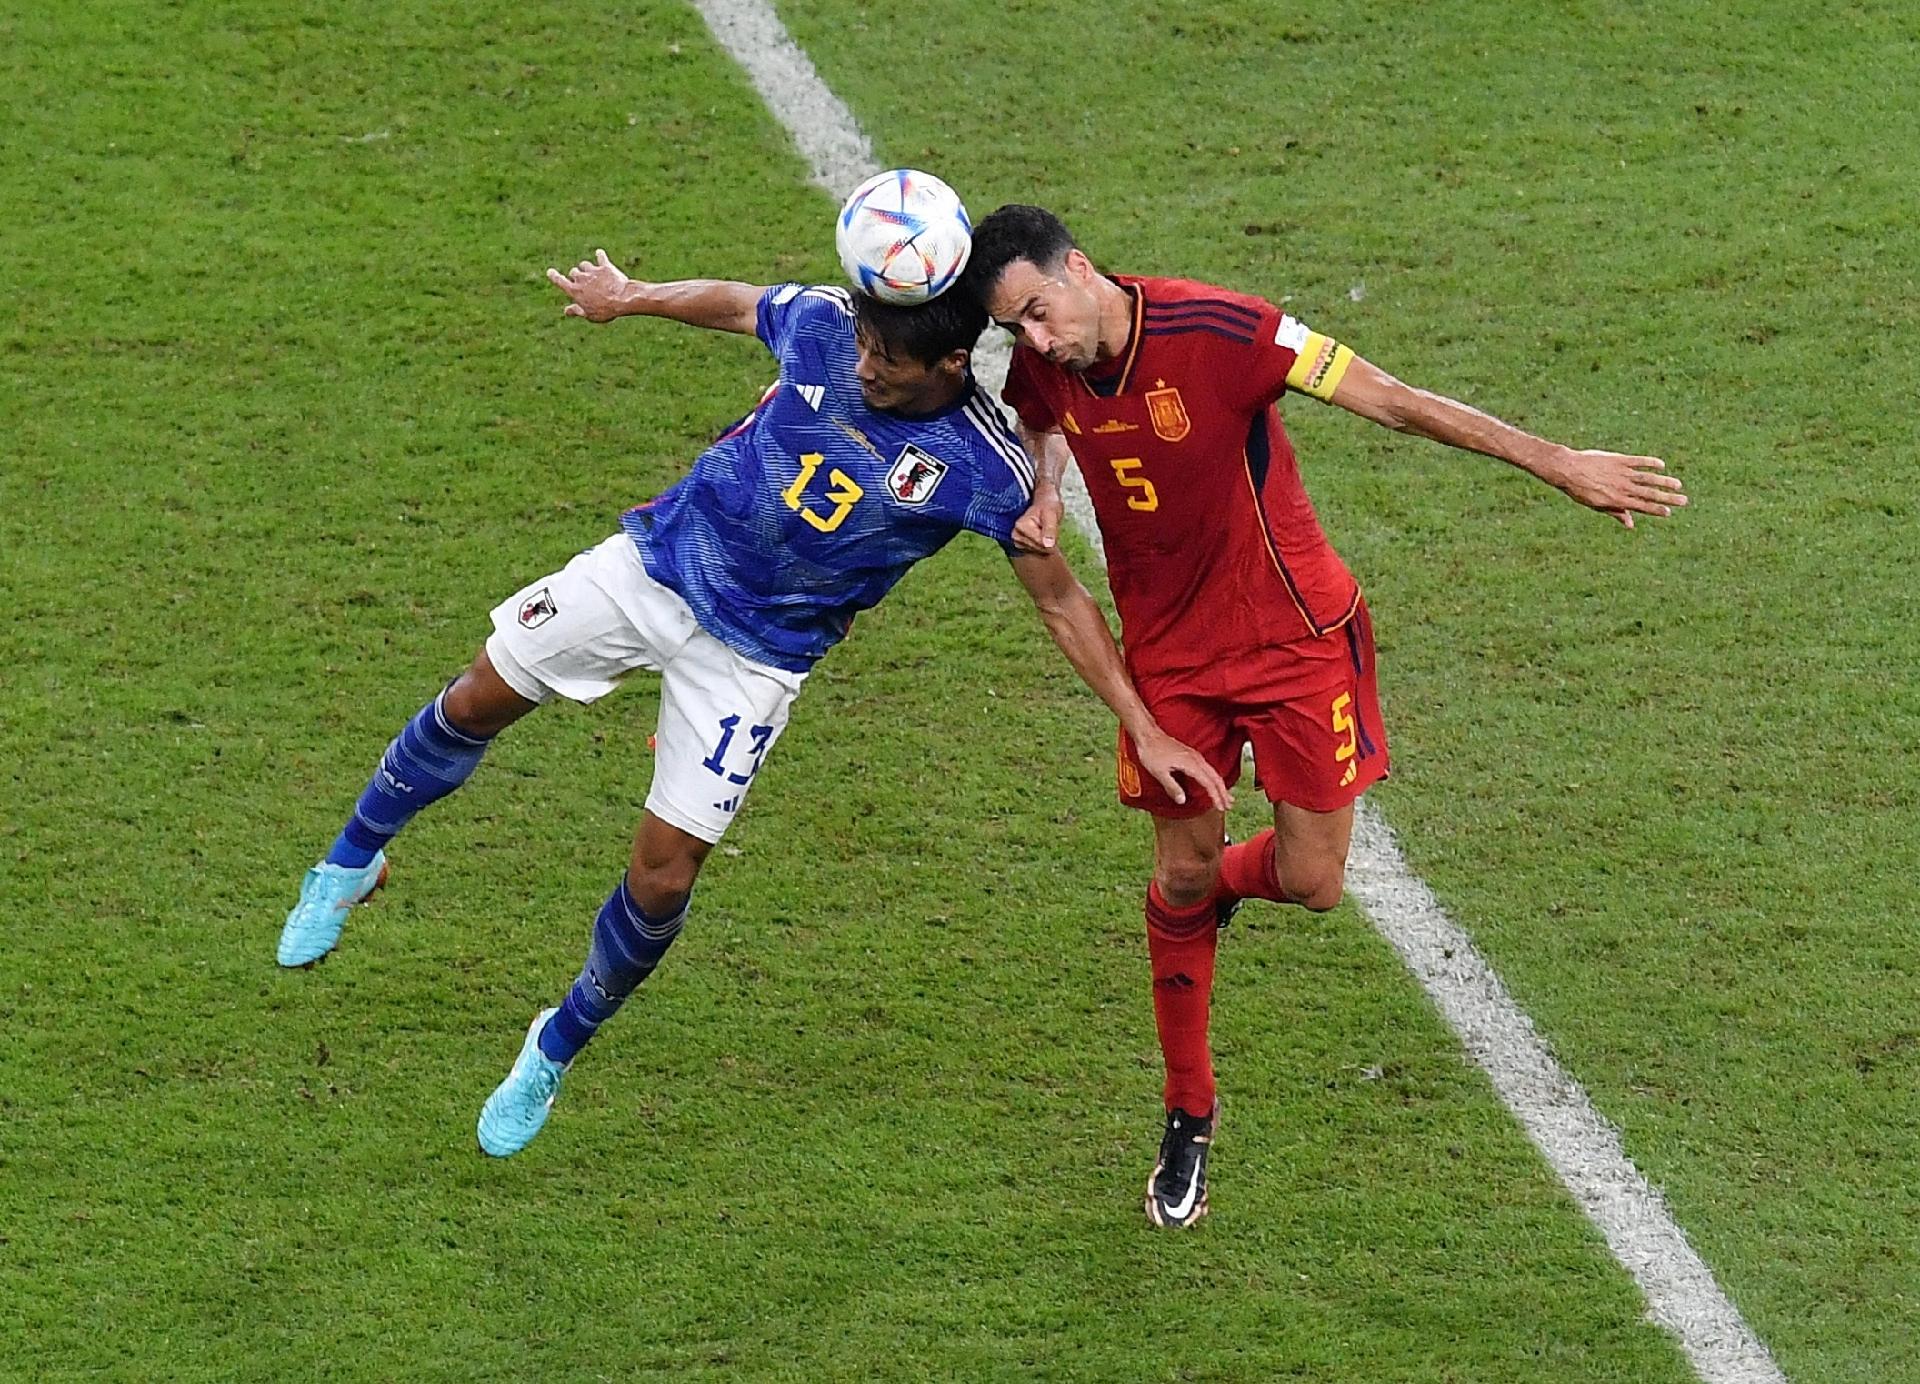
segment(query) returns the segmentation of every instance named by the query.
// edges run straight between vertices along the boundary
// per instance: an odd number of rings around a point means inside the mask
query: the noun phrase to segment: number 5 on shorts
[[[1357,775],[1357,764],[1354,759],[1357,752],[1357,725],[1349,710],[1352,703],[1352,694],[1343,692],[1332,702],[1332,728],[1336,734],[1344,737],[1343,742],[1336,748],[1334,756],[1336,763],[1343,763],[1346,767],[1339,784],[1343,788],[1353,783]]]

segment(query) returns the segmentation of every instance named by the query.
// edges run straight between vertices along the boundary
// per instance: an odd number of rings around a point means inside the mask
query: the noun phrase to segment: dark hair
[[[987,324],[985,310],[970,296],[951,289],[922,304],[907,306],[889,304],[855,289],[852,293],[857,324],[878,341],[889,356],[899,352],[925,366],[933,366],[957,349],[971,351]]]
[[[1065,225],[1055,214],[1036,206],[1010,204],[998,208],[974,228],[971,253],[960,286],[975,302],[984,304],[1007,267],[1014,262],[1023,259],[1043,271],[1057,270],[1076,243]]]

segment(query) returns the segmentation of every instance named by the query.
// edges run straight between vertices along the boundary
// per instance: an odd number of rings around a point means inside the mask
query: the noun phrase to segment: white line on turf
[[[1699,1376],[1710,1384],[1785,1384],[1785,1377],[1676,1224],[1662,1198],[1626,1156],[1617,1130],[1596,1110],[1582,1088],[1562,1069],[1490,965],[1407,864],[1386,821],[1364,800],[1357,815],[1348,876],[1350,891],[1375,926],[1412,971],[1515,1116],[1646,1295],[1652,1318],[1675,1335]],[[785,124],[817,183],[837,198],[879,167],[869,144],[845,104],[827,87],[765,0],[693,0],[722,47],[740,64],[771,111]],[[1066,485],[1069,514],[1104,563],[1105,556],[1084,484],[1070,471]],[[1006,373],[1007,347],[998,335],[976,358],[979,374],[996,393]]]

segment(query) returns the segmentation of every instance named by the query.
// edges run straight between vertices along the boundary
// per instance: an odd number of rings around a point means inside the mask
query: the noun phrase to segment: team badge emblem
[[[1191,430],[1191,422],[1177,387],[1166,387],[1147,392],[1145,398],[1151,423],[1157,437],[1166,442],[1177,442],[1185,438]]]
[[[923,504],[930,498],[949,469],[949,465],[910,443],[903,449],[889,473],[887,483],[890,494],[900,503],[915,506]]]
[[[524,628],[531,629],[536,628],[557,614],[557,606],[548,589],[543,587],[533,596],[521,603],[518,616],[519,622]]]

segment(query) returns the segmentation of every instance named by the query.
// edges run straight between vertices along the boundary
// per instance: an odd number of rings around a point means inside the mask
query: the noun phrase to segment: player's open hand
[[[1044,555],[1056,549],[1064,506],[1058,487],[1043,484],[1035,489],[1028,507],[1015,523],[1012,534],[1015,545],[1023,551]]]
[[[565,315],[603,323],[622,315],[631,279],[611,262],[603,249],[596,249],[594,260],[582,261],[565,275],[550,267],[547,271],[548,279],[571,300],[563,310]]]
[[[1654,457],[1625,455],[1601,450],[1568,450],[1564,471],[1554,479],[1557,486],[1579,503],[1610,515],[1631,530],[1636,514],[1666,517],[1689,502],[1679,478],[1664,473],[1664,461]]]
[[[1232,795],[1223,779],[1198,752],[1161,731],[1143,738],[1136,736],[1135,747],[1140,766],[1154,777],[1176,804],[1184,804],[1188,801],[1189,784],[1205,795],[1214,809],[1225,811],[1232,807]]]

